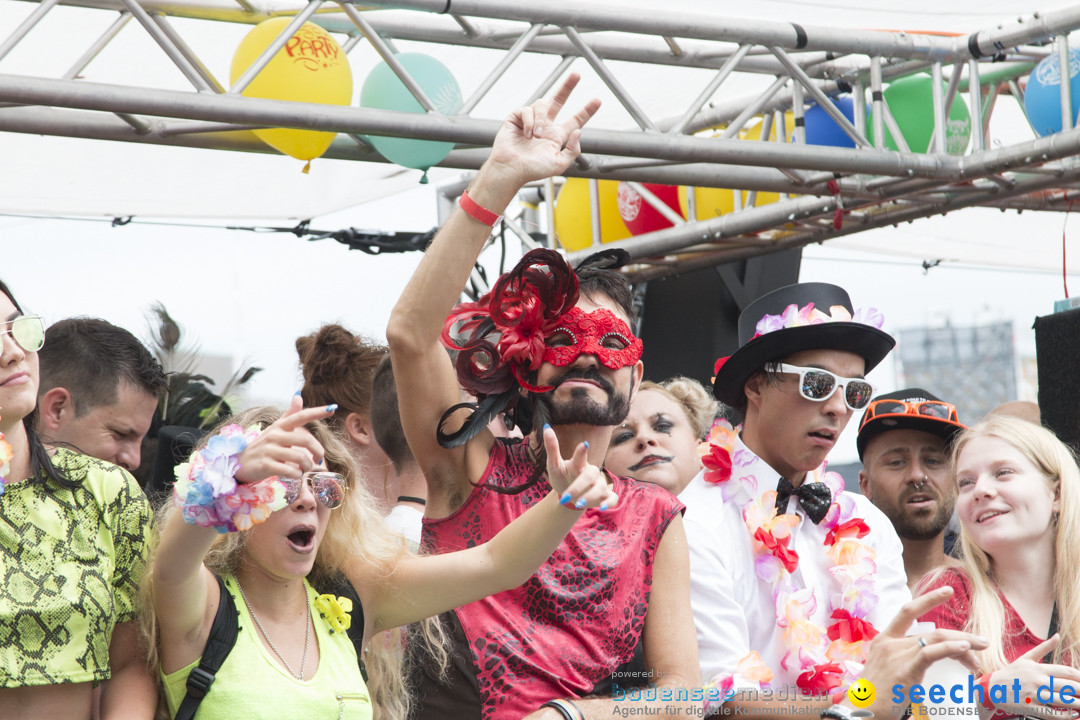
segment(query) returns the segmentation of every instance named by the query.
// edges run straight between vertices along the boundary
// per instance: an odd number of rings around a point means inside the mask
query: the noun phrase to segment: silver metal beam
[[[192,94],[150,89],[134,92],[122,87],[84,82],[74,84],[56,80],[0,74],[0,102],[43,105],[211,121],[436,140],[477,145],[490,145],[501,122],[497,121],[431,114],[426,115],[369,109],[238,97],[234,95]],[[610,155],[634,154],[641,157],[690,162],[720,162],[766,167],[919,177],[960,178],[959,158],[782,144],[623,131],[586,129],[582,136],[583,152]],[[1079,138],[1055,146],[1052,152],[1068,153]]]
[[[463,114],[469,114],[525,49],[543,28],[543,25],[535,24],[530,27],[509,49],[502,59],[492,70],[480,85],[466,101],[460,111]]]
[[[832,101],[809,77],[805,72],[794,63],[783,49],[778,47],[769,48],[785,67],[795,80],[813,97],[815,101],[839,126],[859,147],[868,147],[870,143],[843,114]]]
[[[595,53],[575,27],[565,25],[562,29],[578,51],[589,63],[595,71],[643,131],[659,132],[656,126],[607,67],[601,57]]]
[[[748,52],[751,46],[745,44],[740,46],[738,50],[726,60],[724,64],[695,100],[691,104],[681,118],[666,131],[673,134],[683,133],[693,119],[735,69]]]
[[[627,273],[630,282],[640,282],[687,272],[747,258],[796,248],[830,239],[946,213],[980,205],[993,205],[998,202],[1007,202],[1010,197],[1017,197],[1046,187],[1046,182],[999,193],[974,194],[964,199],[945,204],[890,206],[880,208],[875,215],[862,218],[859,222],[848,222],[839,230],[816,230],[770,238],[750,237],[731,237],[721,249],[698,249],[696,254],[677,263],[661,262],[654,267],[634,268]]]
[[[70,80],[74,79],[81,74],[92,61],[127,24],[131,19],[130,13],[121,10],[114,22],[95,41],[61,78]]]
[[[211,87],[184,55],[173,45],[169,37],[152,19],[136,0],[122,0],[128,12],[139,22],[196,89],[210,91]]]
[[[240,95],[257,76],[317,9],[322,5],[324,0],[311,0],[288,24],[284,30],[265,49],[231,86],[228,92],[232,95]],[[124,0],[124,2],[134,2],[134,0]]]
[[[263,127],[290,127],[341,132],[325,156],[360,161],[386,162],[358,139],[364,133],[462,144],[440,166],[476,170],[485,159],[499,121],[467,115],[521,53],[558,55],[558,64],[526,101],[545,95],[578,57],[586,57],[600,77],[614,60],[654,66],[668,73],[696,67],[712,73],[696,98],[664,120],[651,119],[619,83],[610,83],[640,129],[586,129],[582,139],[584,154],[566,176],[704,187],[732,186],[735,208],[743,206],[743,190],[750,191],[746,209],[623,241],[654,272],[677,273],[695,265],[819,241],[902,218],[949,211],[974,204],[1059,211],[1076,199],[1080,130],[1072,118],[1061,133],[987,151],[984,124],[994,110],[995,90],[1007,84],[1019,99],[1019,77],[1051,50],[1033,44],[1080,27],[1080,5],[1021,18],[1018,22],[961,37],[875,31],[854,31],[720,17],[710,12],[641,14],[569,0],[526,5],[515,0],[385,0],[373,4],[415,9],[372,12],[343,0],[336,5],[296,0],[59,0],[62,5],[120,10],[137,3],[143,25],[192,80],[199,93],[178,92],[71,81],[120,29],[119,19],[60,80],[0,75],[0,101],[24,107],[0,107],[0,130],[252,152],[274,152],[248,130]],[[345,107],[261,100],[205,91],[222,89],[169,20],[177,17],[247,23],[293,14],[349,36],[350,48],[364,36],[393,64],[394,43],[414,40],[489,49],[497,56],[460,116],[400,113]],[[798,121],[789,144],[783,114],[774,117],[781,129],[777,142],[768,142],[775,112],[805,111],[804,92],[822,105],[859,145],[866,145],[865,88],[871,89],[875,143],[880,149],[886,125],[903,151],[906,143],[880,95],[886,82],[928,68],[934,76],[934,137],[927,154],[808,146]],[[975,148],[962,158],[944,154],[945,127],[955,92],[972,92]],[[741,99],[717,95],[727,76],[773,75],[773,86]],[[0,57],[31,32],[41,32],[41,24],[30,20],[14,31],[0,31]],[[856,120],[849,124],[828,98],[855,87]],[[763,112],[762,143],[735,139],[741,125]],[[754,208],[758,191],[783,194],[782,200]],[[695,137],[694,132],[725,126],[726,138]],[[953,66],[947,91],[942,95],[943,63]],[[833,212],[845,212],[842,230],[833,229]],[[981,108],[980,79],[992,94]],[[30,14],[39,19],[50,0]],[[545,212],[552,213],[549,182]]]
[[[722,18],[711,15],[669,11],[641,18],[614,6],[597,6],[563,0],[546,0],[543,4],[521,3],[512,0],[452,0],[452,12],[460,14],[558,25],[674,37],[756,44],[802,50],[822,50],[840,53],[887,55],[893,57],[953,62],[972,57],[967,38],[953,38],[913,33],[795,25],[791,23]],[[1080,6],[1036,14],[1009,28],[977,33],[970,44],[986,56],[997,54],[997,44],[1008,47],[1042,39],[1080,26]],[[441,13],[447,9],[446,0],[376,0],[369,4]]]
[[[206,88],[218,93],[225,92],[224,88],[212,73],[191,49],[180,35],[172,26],[165,15],[160,13],[154,13],[149,16],[167,38],[169,42],[203,80]]]
[[[419,85],[396,57],[396,52],[391,43],[383,38],[379,34],[355,8],[352,4],[339,0],[339,4],[353,23],[376,50],[382,59],[390,68],[418,102],[424,110],[430,113],[437,113],[438,109]]]
[[[0,60],[8,55],[14,47],[26,37],[33,28],[37,26],[48,12],[57,5],[58,0],[43,0],[30,14],[0,45]]]

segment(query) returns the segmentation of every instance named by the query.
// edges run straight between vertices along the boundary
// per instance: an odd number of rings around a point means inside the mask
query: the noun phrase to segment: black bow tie
[[[780,477],[777,488],[776,509],[778,514],[785,514],[789,498],[793,495],[797,497],[804,511],[812,522],[816,525],[824,518],[832,502],[832,493],[826,484],[819,482],[805,483],[796,489],[786,478]]]

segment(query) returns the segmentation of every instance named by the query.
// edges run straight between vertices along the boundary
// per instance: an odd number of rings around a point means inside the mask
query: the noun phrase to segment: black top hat
[[[805,350],[840,350],[856,353],[866,360],[866,373],[877,365],[895,345],[895,339],[873,325],[851,318],[855,315],[848,293],[838,286],[825,283],[801,283],[783,287],[769,293],[751,303],[740,314],[738,327],[740,347],[733,355],[718,362],[714,384],[714,395],[728,405],[737,405],[747,379],[766,364]],[[882,316],[872,311],[878,325]]]
[[[921,388],[909,388],[875,397],[864,414],[857,437],[857,448],[860,461],[870,440],[880,434],[891,430],[908,429],[923,431],[938,436],[948,445],[957,433],[966,428],[959,420],[957,414],[951,414],[947,419],[923,413],[913,415],[906,410],[896,413],[887,413],[877,412],[867,420],[867,417],[876,402],[882,400],[899,400],[914,404],[928,401],[944,402],[932,394]]]

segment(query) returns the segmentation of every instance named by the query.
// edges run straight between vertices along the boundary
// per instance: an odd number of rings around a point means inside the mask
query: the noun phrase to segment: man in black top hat
[[[872,636],[884,629],[910,598],[901,566],[902,546],[886,517],[863,496],[844,492],[841,477],[825,471],[824,462],[855,411],[867,407],[873,391],[865,376],[892,348],[895,340],[879,328],[883,319],[877,311],[855,312],[846,291],[831,284],[805,283],[780,288],[745,307],[739,319],[739,350],[716,364],[715,395],[745,418],[737,432],[713,431],[704,469],[679,497],[687,506],[685,521],[691,557],[691,592],[703,678],[722,697],[721,715],[750,711],[772,717],[811,717],[829,708],[832,694],[844,691],[860,676]]]
[[[948,451],[952,438],[965,427],[959,422],[956,407],[919,388],[910,388],[879,396],[869,404],[861,421],[857,441],[859,456],[864,466],[859,477],[860,489],[891,521],[904,546],[904,561],[909,587],[912,591],[924,574],[944,564],[946,560],[944,544],[947,524],[953,513],[957,490],[948,473]]]

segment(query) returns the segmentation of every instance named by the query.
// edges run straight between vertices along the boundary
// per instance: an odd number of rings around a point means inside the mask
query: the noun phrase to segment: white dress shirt
[[[684,517],[691,562],[691,599],[698,639],[702,678],[707,684],[723,673],[733,674],[735,690],[758,688],[759,684],[735,673],[739,662],[752,651],[758,651],[775,676],[769,685],[775,689],[794,685],[799,673],[796,666],[787,671],[780,663],[788,649],[777,621],[773,598],[774,585],[756,576],[754,563],[756,555],[751,536],[741,512],[748,495],[723,501],[723,484],[705,482],[703,472],[698,474],[678,497],[687,505]],[[871,531],[860,541],[875,551],[876,574],[874,580],[878,603],[865,619],[880,631],[889,624],[903,605],[911,599],[902,557],[902,545],[888,518],[860,494],[846,493],[856,504],[855,517],[863,519]],[[824,543],[828,529],[809,520],[795,496],[789,498],[787,513],[796,515],[802,520],[792,529],[789,547],[797,553],[800,561],[789,579],[799,589],[814,588],[818,606],[809,619],[823,631],[831,624],[829,596],[840,587],[827,571],[832,565]],[[776,487],[781,475],[754,454],[737,438],[731,454],[749,453],[750,463],[735,467],[729,483],[742,483],[748,490],[753,485],[744,478],[756,479],[755,500]]]

